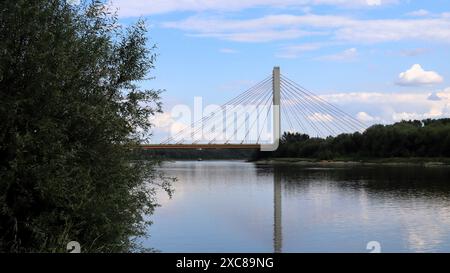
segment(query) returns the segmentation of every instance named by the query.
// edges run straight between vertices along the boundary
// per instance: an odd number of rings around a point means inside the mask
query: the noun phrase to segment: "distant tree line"
[[[378,158],[401,157],[450,157],[450,119],[442,119],[436,120],[428,119],[421,121],[404,121],[396,123],[392,125],[375,125],[369,128],[362,133],[357,132],[352,134],[342,134],[335,137],[321,138],[313,138],[307,135],[298,133],[285,133],[282,137],[279,149],[275,152],[258,152],[254,159],[260,159],[270,157],[277,157],[312,158],[325,160],[339,158]]]

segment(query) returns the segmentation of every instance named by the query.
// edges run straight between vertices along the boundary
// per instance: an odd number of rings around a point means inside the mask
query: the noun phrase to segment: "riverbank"
[[[253,161],[253,162],[257,164],[284,164],[307,165],[341,166],[356,165],[373,165],[396,166],[423,166],[427,167],[440,166],[446,166],[450,167],[450,158],[370,158],[359,159],[351,158],[339,158],[331,160],[323,160],[307,158],[269,158]]]

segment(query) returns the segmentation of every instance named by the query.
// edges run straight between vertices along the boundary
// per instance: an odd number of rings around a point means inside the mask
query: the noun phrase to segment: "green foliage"
[[[325,139],[315,138],[300,134],[285,133],[282,138],[280,148],[275,153],[259,153],[258,158],[271,157],[292,157],[321,159],[325,160],[343,157],[352,158],[378,158],[401,157],[450,157],[450,119],[430,120],[420,121],[404,121],[391,125],[375,125],[369,128],[362,134],[358,132],[353,134],[343,134]]]
[[[143,21],[124,30],[117,22],[116,14],[109,13],[101,1],[95,0],[72,6],[61,0],[17,0],[0,2],[0,233],[0,252],[65,252],[66,243],[73,240],[81,242],[83,252],[121,252],[133,250],[136,246],[131,238],[142,234],[148,226],[142,215],[152,212],[155,206],[154,194],[157,175],[152,162],[129,161],[133,148],[140,144],[144,136],[141,132],[151,129],[149,117],[160,111],[159,91],[142,90],[135,84],[144,78],[154,66],[154,53],[147,46],[146,30]],[[168,190],[169,184],[165,181],[162,186]]]

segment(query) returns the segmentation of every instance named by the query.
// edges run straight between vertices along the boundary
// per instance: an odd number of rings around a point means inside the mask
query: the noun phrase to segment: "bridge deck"
[[[142,145],[141,148],[145,150],[158,149],[213,149],[258,149],[262,148],[260,144],[149,144],[147,145]]]

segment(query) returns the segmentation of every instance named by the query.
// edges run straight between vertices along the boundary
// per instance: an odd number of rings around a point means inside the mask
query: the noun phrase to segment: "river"
[[[277,252],[369,252],[367,244],[374,241],[379,244],[381,252],[450,252],[450,167],[420,167],[342,166],[338,167],[287,165],[261,165],[239,161],[179,161],[164,163],[161,169],[166,175],[179,178],[174,184],[175,192],[172,199],[162,192],[157,193],[160,205],[150,218],[153,222],[149,229],[150,237],[142,241],[144,246],[164,252],[258,252],[268,253]]]

